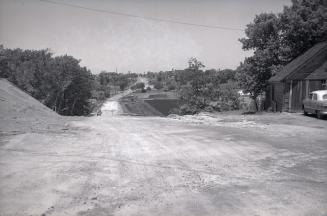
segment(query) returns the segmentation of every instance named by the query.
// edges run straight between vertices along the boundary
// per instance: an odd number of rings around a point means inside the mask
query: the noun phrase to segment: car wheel
[[[322,115],[320,111],[316,111],[317,117],[318,119],[322,119],[323,116]]]

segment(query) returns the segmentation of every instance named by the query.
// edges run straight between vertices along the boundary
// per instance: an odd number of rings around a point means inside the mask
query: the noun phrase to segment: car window
[[[313,98],[311,99],[316,100],[317,100],[317,94],[313,94]]]
[[[327,94],[324,94],[322,97],[323,100],[327,100]]]

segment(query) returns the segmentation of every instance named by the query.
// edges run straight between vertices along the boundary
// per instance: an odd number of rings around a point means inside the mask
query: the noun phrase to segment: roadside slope
[[[24,131],[30,129],[43,128],[46,124],[53,123],[57,123],[60,116],[28,94],[20,89],[16,86],[5,79],[0,79],[0,131]]]

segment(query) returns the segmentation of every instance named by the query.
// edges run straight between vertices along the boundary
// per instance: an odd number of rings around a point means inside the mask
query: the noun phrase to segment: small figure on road
[[[97,116],[101,116],[102,112],[100,108],[97,113]]]

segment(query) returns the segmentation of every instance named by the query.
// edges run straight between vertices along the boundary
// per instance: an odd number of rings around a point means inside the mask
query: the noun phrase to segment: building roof
[[[307,77],[306,76],[306,80],[323,80],[323,79],[327,80],[327,59],[323,64]]]
[[[286,79],[290,76],[297,72],[306,65],[307,65],[310,61],[311,60],[320,55],[327,55],[327,42],[322,42],[315,45],[301,55],[296,58],[288,64],[284,66],[282,70],[274,76],[269,79],[269,82],[280,82]],[[303,71],[303,76],[305,77],[307,76],[312,72],[308,71]]]

